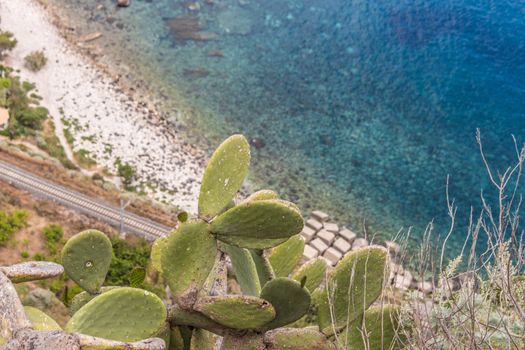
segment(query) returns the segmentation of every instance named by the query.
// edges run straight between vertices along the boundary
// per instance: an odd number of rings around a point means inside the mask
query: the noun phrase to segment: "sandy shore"
[[[42,105],[48,108],[57,128],[57,133],[71,159],[72,153],[64,139],[62,117],[73,123],[76,127],[70,128],[75,138],[73,150],[86,149],[96,160],[99,166],[115,171],[114,163],[117,158],[134,166],[137,170],[138,178],[152,186],[145,186],[145,192],[157,199],[172,203],[192,213],[196,212],[197,198],[202,170],[202,153],[171,134],[160,123],[157,115],[129,98],[111,78],[90,64],[89,60],[78,53],[61,35],[51,22],[48,13],[34,0],[0,0],[0,28],[14,33],[18,43],[6,61],[9,66],[20,69],[22,77],[36,84],[39,95],[43,97]],[[23,59],[30,51],[43,50],[49,61],[42,71],[32,73],[23,67]]]

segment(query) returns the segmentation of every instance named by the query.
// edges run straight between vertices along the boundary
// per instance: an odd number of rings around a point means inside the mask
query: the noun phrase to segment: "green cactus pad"
[[[215,345],[218,339],[218,336],[212,333],[202,329],[195,329],[192,334],[190,350],[206,350],[217,349]]]
[[[278,199],[278,197],[277,193],[271,190],[260,190],[258,191],[253,193],[244,200],[246,202],[252,201],[265,200]]]
[[[224,141],[216,150],[209,161],[204,173],[199,196],[198,207],[200,217],[214,218],[232,200],[241,186],[243,181],[247,174],[250,162],[250,147],[244,136],[240,135],[233,135]]]
[[[305,286],[311,294],[321,284],[325,277],[327,266],[325,259],[321,258],[317,258],[309,261],[300,267],[296,273],[291,277],[297,281],[301,281],[306,276],[306,282]]]
[[[144,290],[127,287],[123,287],[108,291],[98,296],[89,302],[77,312],[73,316],[68,322],[65,328],[67,332],[76,332],[97,337],[126,342],[133,342],[148,338],[157,333],[165,324],[167,313],[162,300],[152,293]]]
[[[274,278],[275,278],[275,274],[271,265],[266,256],[264,250],[249,250],[256,267],[258,276],[259,276],[260,285],[263,286],[269,281]]]
[[[223,251],[229,255],[236,278],[236,279],[245,295],[258,296],[261,290],[261,287],[255,263],[250,252],[246,249],[233,246],[223,243],[222,246]]]
[[[32,326],[35,330],[44,331],[49,331],[62,330],[62,328],[49,316],[40,310],[36,308],[29,306],[24,306],[24,311],[30,322]]]
[[[87,292],[82,292],[80,293],[75,295],[71,301],[71,303],[69,309],[71,316],[75,313],[82,307],[90,301],[99,295],[100,294],[91,294]],[[101,294],[113,289],[119,288],[121,287],[113,286],[105,286],[100,289],[99,293]]]
[[[154,269],[158,272],[162,272],[161,257],[162,259],[163,250],[166,248],[168,240],[169,237],[161,237],[154,241],[154,243],[152,244],[150,256],[151,258],[151,263]]]
[[[304,221],[300,213],[287,201],[275,200],[262,200],[242,203],[220,215],[211,223],[210,228],[211,232],[220,240],[226,243],[245,248],[258,249],[270,248],[283,242],[292,236],[297,234],[303,229]]]
[[[85,290],[93,294],[97,294],[105,279],[111,262],[113,252],[111,242],[105,234],[96,230],[88,230],[77,234],[68,240],[62,251],[62,263],[66,272],[69,277]]]
[[[230,328],[237,329],[253,329],[261,327],[275,318],[275,308],[267,301],[256,297],[235,295],[220,296],[206,297],[199,300],[194,308],[216,322]]]
[[[321,333],[313,329],[289,328],[281,328],[267,332],[264,337],[264,341],[266,345],[266,350],[303,350],[307,349],[324,350],[336,350],[335,346]],[[371,348],[371,350],[375,350],[377,348]]]
[[[260,297],[268,301],[275,309],[276,317],[270,322],[263,327],[266,329],[272,329],[284,326],[293,322],[299,319],[307,312],[310,305],[311,299],[309,292],[296,281],[288,278],[281,277],[269,281],[262,289]]]
[[[293,236],[285,242],[273,248],[268,258],[277,277],[287,277],[294,269],[302,257],[305,244],[304,239],[299,235]]]
[[[217,253],[216,241],[208,232],[206,223],[202,221],[192,221],[181,224],[177,231],[172,232],[162,255],[161,260],[162,272],[176,300],[189,294],[196,294],[205,281],[213,267]]]
[[[183,338],[179,327],[172,327],[170,333],[170,342],[169,347],[166,348],[169,350],[185,350],[189,349],[189,345],[187,349],[184,345],[184,340]]]
[[[266,350],[266,347],[264,343],[264,339],[262,334],[256,333],[248,332],[242,335],[232,334],[226,334],[223,338],[221,350]]]
[[[353,251],[346,255],[328,275],[326,288],[320,293],[318,303],[318,319],[320,330],[327,335],[333,334],[333,329],[339,330],[360,317],[369,306],[381,295],[384,283],[385,269],[387,265],[388,253],[385,248],[377,246],[370,246]],[[328,299],[332,300],[333,309],[331,313]]]
[[[138,288],[142,285],[145,279],[146,275],[146,270],[142,267],[135,267],[128,275],[127,277],[129,284],[130,287]]]
[[[151,337],[154,338],[159,338],[163,340],[165,344],[165,348],[168,349],[170,348],[171,336],[171,331],[170,324],[166,321],[164,327],[160,329],[157,333],[152,335]]]
[[[364,313],[364,328],[361,322],[354,322],[348,329],[346,328],[337,336],[339,347],[342,349],[354,350],[379,349],[399,350],[404,348],[401,343],[396,337],[396,332],[399,326],[399,306],[389,305],[373,305]],[[368,346],[363,339],[363,334],[367,334]]]

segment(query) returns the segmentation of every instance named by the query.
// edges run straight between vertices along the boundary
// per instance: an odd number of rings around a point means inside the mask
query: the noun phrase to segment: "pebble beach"
[[[115,172],[115,161],[118,159],[135,167],[138,179],[147,179],[148,185],[143,187],[146,194],[165,202],[170,202],[194,214],[197,207],[196,201],[204,164],[202,152],[178,138],[175,132],[165,127],[162,120],[155,111],[145,107],[145,103],[131,99],[119,86],[115,79],[104,73],[77,51],[73,44],[65,40],[53,24],[47,11],[35,0],[0,0],[0,25],[2,29],[13,33],[19,43],[6,60],[6,64],[19,70],[23,78],[36,84],[37,94],[42,97],[41,105],[49,109],[59,137],[69,158],[73,159],[73,151],[86,150],[97,163],[97,169],[105,168]],[[42,70],[35,73],[23,68],[25,55],[36,50],[43,50],[49,61]],[[63,132],[65,122],[74,124],[74,138],[73,147],[69,147]]]

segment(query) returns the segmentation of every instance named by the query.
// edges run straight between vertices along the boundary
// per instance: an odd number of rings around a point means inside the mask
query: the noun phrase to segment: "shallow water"
[[[472,204],[479,207],[479,192],[490,190],[475,140],[475,130],[480,127],[488,159],[498,168],[516,159],[511,133],[522,143],[525,129],[525,5],[518,1],[425,1],[287,0],[201,0],[197,1],[165,0],[135,0],[130,8],[116,9],[113,1],[48,0],[60,5],[80,34],[98,30],[106,33],[99,43],[107,54],[101,59],[136,83],[138,89],[153,95],[161,107],[175,119],[174,126],[201,146],[210,149],[230,133],[242,132],[261,148],[254,151],[251,179],[257,186],[278,189],[284,197],[297,201],[305,211],[318,208],[328,211],[340,222],[357,230],[389,237],[401,229],[413,226],[416,241],[428,222],[434,218],[438,234],[444,234],[448,222],[445,195],[446,176],[450,174],[450,193],[458,207],[458,226],[464,227]],[[458,253],[466,232],[460,228],[452,238],[451,256]],[[215,41],[184,40],[189,34],[199,38],[216,36]],[[183,15],[186,22],[169,22]],[[198,2],[199,10],[188,9]]]

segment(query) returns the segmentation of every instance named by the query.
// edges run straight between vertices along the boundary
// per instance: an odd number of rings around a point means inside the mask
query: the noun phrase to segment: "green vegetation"
[[[56,254],[57,250],[57,244],[62,240],[63,236],[63,229],[60,225],[56,224],[49,224],[44,227],[43,233],[45,240],[46,247],[52,255]]]
[[[136,172],[135,168],[131,165],[127,163],[122,163],[121,159],[117,158],[115,162],[115,166],[117,167],[117,171],[118,175],[122,178],[122,181],[127,191],[128,190],[132,190],[131,186],[136,176]]]
[[[43,51],[33,51],[24,58],[25,64],[25,66],[29,69],[34,72],[36,72],[40,70],[46,65],[47,61],[47,59]]]
[[[48,117],[48,109],[38,106],[40,100],[32,97],[32,92],[36,87],[32,84],[21,80],[18,76],[14,75],[12,69],[0,65],[0,76],[3,77],[0,86],[0,99],[3,107],[9,109],[10,117],[8,125],[5,130],[0,131],[1,135],[7,136],[13,139],[20,136],[29,135],[34,135],[43,128],[43,123]]]
[[[74,152],[74,157],[80,166],[87,168],[89,168],[97,164],[96,162],[90,154],[90,152],[84,149],[78,149],[80,150]]]
[[[16,46],[17,42],[14,38],[12,33],[4,31],[0,31],[0,60],[4,58],[5,58],[6,53],[11,50]]]
[[[9,214],[3,211],[0,211],[0,245],[4,245],[12,236],[26,225],[28,216],[28,212],[20,209],[21,210],[16,210]]]
[[[55,127],[53,122],[50,119],[47,124],[48,124],[48,130],[45,130],[42,138],[37,138],[37,146],[41,149],[47,152],[50,156],[55,158],[59,160],[63,166],[69,169],[76,170],[78,169],[76,165],[68,159],[64,149],[55,133]]]
[[[390,271],[390,255],[384,247],[373,245],[352,250],[332,268],[321,258],[299,267],[304,245],[298,234],[303,230],[303,218],[295,204],[280,199],[271,191],[259,192],[239,202],[233,201],[242,183],[250,161],[248,144],[244,137],[237,135],[226,140],[212,156],[203,178],[198,216],[191,218],[181,215],[182,222],[170,235],[156,240],[151,250],[145,241],[133,246],[117,238],[108,239],[102,232],[92,230],[79,233],[68,240],[62,251],[62,262],[67,275],[86,291],[82,292],[74,285],[51,284],[51,290],[60,291],[73,314],[64,331],[128,342],[159,336],[166,341],[168,348],[202,350],[214,349],[219,339],[222,350],[285,349],[353,350],[360,349],[523,349],[525,345],[525,280],[522,244],[518,239],[519,199],[505,195],[510,176],[517,176],[525,159],[525,146],[520,154],[518,165],[502,173],[499,191],[502,208],[495,219],[489,206],[484,209],[476,227],[472,227],[468,237],[473,237],[483,229],[495,243],[489,255],[477,257],[473,248],[467,275],[458,275],[459,258],[431,275],[437,279],[437,289],[423,303],[432,302],[424,328],[420,322],[421,293],[409,293],[407,303],[402,297],[395,299],[385,287]],[[149,291],[153,271],[169,286],[170,296],[165,302]],[[422,277],[427,267],[442,266],[442,259],[437,264],[433,259],[441,256],[425,245],[418,261]],[[52,323],[39,314],[36,320],[42,330]],[[462,289],[450,289],[450,284],[461,280]],[[448,203],[452,218],[455,212],[453,204]],[[116,348],[99,345],[105,341],[98,339],[98,348]],[[119,344],[120,348],[134,348],[129,345]],[[52,233],[53,240],[60,235]]]

